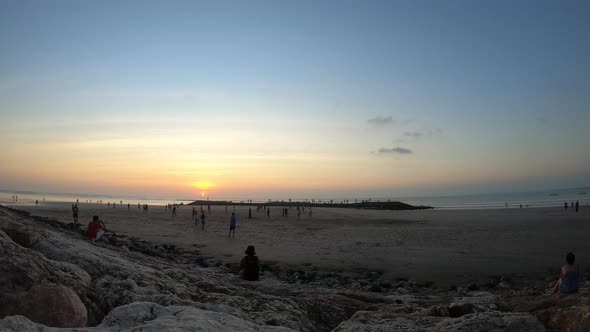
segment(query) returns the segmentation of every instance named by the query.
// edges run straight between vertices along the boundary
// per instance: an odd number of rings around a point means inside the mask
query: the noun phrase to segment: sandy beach
[[[433,281],[438,284],[451,284],[484,279],[495,275],[520,274],[528,277],[541,276],[551,269],[557,271],[567,251],[575,252],[583,268],[590,253],[590,242],[586,239],[590,228],[590,210],[582,207],[579,213],[556,208],[541,208],[469,210],[382,211],[328,208],[314,208],[312,217],[308,217],[308,209],[298,221],[295,208],[291,209],[288,217],[281,216],[280,208],[272,208],[270,218],[252,207],[254,220],[247,220],[248,207],[235,207],[238,223],[236,238],[228,238],[229,216],[234,208],[229,205],[227,216],[223,206],[211,206],[205,230],[191,222],[192,206],[180,206],[175,217],[161,206],[154,206],[146,213],[134,206],[118,205],[114,208],[101,205],[80,203],[80,222],[84,225],[96,214],[104,220],[110,231],[135,237],[156,243],[171,243],[185,249],[198,248],[203,254],[228,263],[237,263],[247,245],[255,245],[260,257],[266,262],[299,265],[311,265],[330,270],[352,270],[359,269],[381,271],[387,276],[423,281]],[[72,221],[70,203],[46,203],[39,206],[19,207],[35,215],[46,216],[68,222]]]

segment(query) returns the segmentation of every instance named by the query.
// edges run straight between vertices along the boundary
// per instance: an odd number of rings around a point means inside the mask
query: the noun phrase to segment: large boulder
[[[21,315],[25,316],[34,322],[53,327],[77,327],[86,326],[87,322],[87,312],[86,308],[76,293],[69,288],[61,285],[37,285],[26,291],[6,298],[2,304],[4,315]]]

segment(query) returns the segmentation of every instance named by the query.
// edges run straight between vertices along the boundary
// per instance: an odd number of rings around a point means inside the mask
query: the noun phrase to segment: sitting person
[[[563,265],[560,272],[560,277],[557,281],[553,289],[553,295],[559,291],[560,294],[569,294],[578,292],[581,277],[579,269],[574,266],[575,259],[575,255],[570,252],[566,256],[566,260],[567,264]]]
[[[98,240],[105,234],[106,230],[106,225],[102,222],[104,221],[100,220],[98,216],[93,216],[93,219],[88,225],[87,235],[89,240],[96,241]]]
[[[248,246],[245,252],[246,256],[242,260],[240,264],[240,268],[242,271],[242,277],[244,280],[255,281],[259,280],[260,263],[258,258],[256,255],[254,246]]]

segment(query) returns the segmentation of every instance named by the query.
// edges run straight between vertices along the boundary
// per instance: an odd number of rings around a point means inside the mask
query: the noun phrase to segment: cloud
[[[394,142],[399,143],[410,142],[425,139],[431,138],[438,135],[442,135],[442,130],[437,127],[432,129],[427,129],[419,131],[408,131],[404,132],[401,136],[394,140]]]
[[[380,155],[387,154],[401,154],[403,155],[408,154],[412,154],[413,152],[412,150],[404,148],[399,147],[396,147],[392,148],[380,148],[377,152],[376,154]]]
[[[394,122],[391,116],[386,117],[378,116],[377,117],[367,120],[367,124],[368,123],[372,125],[380,126],[393,124]]]
[[[409,137],[417,139],[423,136],[424,134],[421,132],[414,131],[412,132],[404,132],[404,136],[407,137]]]

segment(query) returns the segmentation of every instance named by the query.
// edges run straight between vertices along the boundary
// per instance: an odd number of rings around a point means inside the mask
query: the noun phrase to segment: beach
[[[192,330],[213,331],[429,331],[571,331],[590,326],[588,301],[590,290],[585,263],[587,248],[583,240],[589,216],[582,210],[578,215],[565,215],[557,209],[519,209],[468,211],[381,211],[322,208],[313,209],[313,218],[278,215],[267,219],[253,211],[254,220],[245,220],[247,207],[237,207],[238,227],[235,238],[227,238],[228,221],[223,207],[213,208],[204,231],[190,222],[192,206],[181,206],[174,218],[164,207],[152,206],[149,212],[120,205],[115,208],[80,204],[80,220],[83,224],[93,214],[101,215],[109,227],[108,240],[88,241],[85,226],[71,224],[70,203],[47,203],[38,207],[0,208],[0,302],[0,330],[15,331],[44,330],[46,326],[65,327],[58,331],[75,332]],[[584,273],[579,293],[567,295],[550,295],[562,258],[557,251],[575,250]],[[246,245],[255,245],[262,267],[260,281],[246,281],[241,278],[239,263]]]
[[[248,207],[235,206],[238,223],[235,238],[228,238],[229,219],[234,207],[229,206],[227,215],[224,206],[211,206],[211,214],[203,205],[207,218],[205,230],[191,222],[192,206],[179,206],[176,217],[162,206],[152,206],[147,214],[137,207],[117,204],[115,208],[104,205],[79,203],[80,221],[84,227],[97,214],[111,231],[155,243],[172,244],[185,249],[198,248],[202,254],[228,264],[239,262],[247,245],[254,245],[263,262],[299,266],[312,266],[321,270],[340,271],[366,270],[377,271],[392,278],[401,278],[446,285],[486,279],[493,276],[515,274],[530,278],[541,277],[549,271],[554,271],[556,275],[566,253],[571,251],[577,254],[582,265],[590,252],[590,242],[586,240],[590,229],[590,209],[583,206],[577,214],[572,208],[566,212],[561,208],[521,208],[470,210],[442,210],[384,211],[337,208],[314,208],[312,217],[308,215],[308,208],[298,220],[296,208],[291,208],[288,217],[282,216],[280,208],[274,206],[268,219],[263,211],[256,213],[256,208],[252,207],[253,220],[248,220]],[[72,221],[71,203],[45,203],[38,206],[18,207],[33,214],[57,219],[67,223]]]

